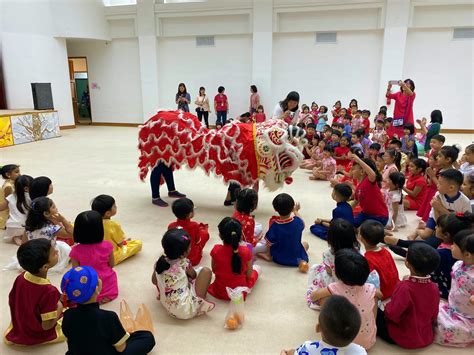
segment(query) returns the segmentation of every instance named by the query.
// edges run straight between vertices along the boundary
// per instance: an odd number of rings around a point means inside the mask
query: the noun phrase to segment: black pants
[[[440,239],[433,235],[428,238],[429,239],[423,240],[403,240],[399,239],[397,243],[397,246],[403,248],[407,248],[411,245],[415,243],[423,243],[427,244],[431,246],[435,249],[437,249],[439,245],[440,245],[442,241]],[[406,251],[399,249],[396,253],[401,256],[406,257]]]
[[[236,195],[236,190],[242,187],[239,184],[232,182],[229,184],[228,191],[230,194],[230,201],[232,202],[236,201],[237,196]]]
[[[144,355],[149,353],[153,349],[155,345],[155,341],[154,337],[152,333],[148,331],[137,331],[130,334],[129,338],[126,342],[126,348],[124,352],[120,353],[117,352],[117,354],[132,355]]]
[[[207,128],[209,128],[209,121],[208,123],[209,112],[207,111],[203,111],[199,110],[195,112],[197,112],[197,116],[200,122],[202,122],[203,117],[204,119],[204,121]]]
[[[160,198],[160,184],[162,175],[168,187],[168,191],[175,191],[173,172],[172,168],[168,167],[163,163],[159,163],[153,170],[150,177],[150,181],[152,192],[152,199]]]
[[[396,344],[390,336],[387,328],[384,315],[384,311],[383,311],[379,309],[377,311],[376,323],[377,329],[377,336],[378,336],[387,342],[391,344]]]

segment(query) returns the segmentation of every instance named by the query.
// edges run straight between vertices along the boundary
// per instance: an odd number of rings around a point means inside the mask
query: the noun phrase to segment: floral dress
[[[438,322],[436,332],[435,342],[446,346],[463,347],[474,344],[474,305],[470,303],[470,299],[474,294],[474,265],[467,265],[462,261],[457,261],[452,268],[452,282],[448,302],[442,300],[439,305]]]
[[[194,287],[194,280],[189,280],[186,271],[191,265],[188,259],[184,258],[171,260],[167,259],[167,261],[170,265],[169,269],[164,271],[160,274],[156,273],[157,280],[161,303],[171,316],[180,319],[189,319],[203,314],[210,311],[215,307],[214,303],[205,300],[197,296]]]
[[[329,286],[330,284],[338,281],[335,272],[335,268],[334,264],[335,260],[335,256],[331,250],[332,249],[328,249],[323,252],[323,262],[320,264],[315,264],[308,270],[308,289],[306,295],[307,304],[309,308],[318,310],[320,307],[320,302],[313,302],[311,299],[311,293],[316,290]],[[367,282],[374,285],[378,289],[380,289],[380,280],[377,271],[373,270],[369,275]]]

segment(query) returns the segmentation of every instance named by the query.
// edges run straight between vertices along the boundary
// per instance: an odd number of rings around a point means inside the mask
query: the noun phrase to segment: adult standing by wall
[[[178,109],[179,109],[185,112],[189,112],[189,104],[191,100],[191,96],[190,95],[187,91],[186,87],[184,83],[180,83],[178,87],[178,91],[175,97],[176,104],[178,105]]]
[[[260,97],[258,93],[257,87],[255,85],[251,85],[250,88],[251,95],[250,96],[250,102],[249,111],[251,115],[252,115],[257,112],[258,107],[260,104]]]
[[[215,96],[214,101],[214,106],[216,113],[217,118],[216,123],[216,127],[218,126],[222,127],[226,122],[227,120],[227,116],[229,109],[229,105],[227,97],[225,94],[225,89],[223,86],[219,86],[218,90],[218,94]]]
[[[431,138],[435,135],[439,134],[441,129],[441,125],[443,122],[442,112],[439,110],[432,110],[430,117],[430,123],[427,127],[427,120],[424,116],[420,121],[419,118],[416,122],[420,125],[420,133],[418,139],[419,143],[424,145],[424,152],[428,152],[430,149],[430,144]]]
[[[167,202],[161,199],[160,194],[160,190],[161,178],[163,177],[166,183],[168,190],[168,196],[172,198],[179,198],[186,197],[186,195],[181,193],[176,190],[174,182],[173,169],[164,164],[165,163],[159,162],[152,171],[150,178],[150,183],[152,191],[152,203],[160,207],[167,207],[169,206]]]
[[[413,109],[413,104],[416,97],[414,82],[410,79],[407,79],[403,81],[399,80],[400,91],[395,93],[391,93],[392,85],[390,81],[387,88],[386,98],[395,100],[395,105],[393,115],[393,119],[391,125],[387,131],[389,137],[393,137],[395,135],[399,138],[403,137],[404,131],[404,125],[409,124],[414,124]]]
[[[299,93],[295,91],[290,91],[287,95],[285,99],[277,104],[274,109],[272,117],[274,119],[279,119],[283,120],[289,124],[297,125],[296,124],[299,117],[299,112],[298,112],[300,97]]]
[[[199,94],[195,102],[196,106],[197,106],[196,110],[199,121],[201,122],[204,117],[204,121],[207,128],[209,128],[208,116],[209,116],[210,109],[208,96],[206,95],[204,87],[200,87],[199,92]]]

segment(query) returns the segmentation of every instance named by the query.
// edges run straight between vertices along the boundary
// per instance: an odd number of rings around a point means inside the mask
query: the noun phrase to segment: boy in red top
[[[34,345],[66,341],[58,321],[62,316],[63,307],[60,301],[60,294],[57,288],[51,284],[47,277],[48,270],[56,265],[58,261],[58,251],[51,245],[51,241],[45,237],[28,241],[20,246],[17,252],[17,257],[20,265],[26,271],[17,276],[9,296],[9,302],[11,317],[11,323],[5,333],[4,339],[7,344],[24,345]]]
[[[221,128],[225,123],[226,125],[227,118],[227,114],[229,110],[229,106],[228,102],[227,97],[224,93],[225,92],[225,88],[223,86],[219,86],[218,90],[218,94],[215,96],[214,101],[214,106],[217,118],[216,122],[216,126],[217,128]]]
[[[373,220],[366,220],[360,227],[360,239],[366,250],[365,257],[367,260],[371,271],[376,270],[380,278],[380,289],[384,300],[391,297],[399,281],[398,271],[390,252],[384,248],[377,245],[384,242],[384,227],[380,222]]]
[[[362,116],[363,120],[362,122],[364,130],[365,135],[368,135],[370,130],[370,116],[371,112],[368,110],[364,110],[362,112]]]
[[[188,258],[193,266],[194,266],[200,263],[202,256],[202,252],[209,238],[208,225],[206,224],[195,222],[191,220],[194,216],[194,204],[189,198],[182,198],[174,201],[172,205],[172,210],[178,221],[169,224],[168,229],[177,228],[181,227],[183,229],[188,233],[191,238],[191,247]]]
[[[423,348],[431,344],[434,338],[433,326],[437,320],[440,298],[437,285],[430,280],[430,274],[439,267],[440,257],[436,250],[427,244],[423,243],[413,243],[408,249],[405,265],[410,271],[410,276],[398,283],[390,301],[385,307],[385,311],[378,310],[377,317],[377,335],[388,342],[409,349]]]
[[[408,167],[410,174],[406,184],[402,189],[408,194],[403,200],[404,208],[407,210],[418,210],[418,209],[425,198],[427,191],[427,182],[425,176],[424,176],[427,165],[426,161],[422,159],[415,159],[414,161],[410,162]]]

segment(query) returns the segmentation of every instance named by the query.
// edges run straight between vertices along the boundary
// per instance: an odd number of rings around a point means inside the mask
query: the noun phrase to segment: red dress
[[[336,157],[340,157],[341,156],[346,155],[350,152],[350,148],[348,147],[343,147],[337,146],[339,147],[334,148],[334,154]],[[350,163],[351,165],[351,160],[349,159],[344,159],[342,160],[336,160],[337,165],[339,166],[343,166],[346,171],[349,165]]]
[[[256,270],[252,271],[251,277],[247,279],[248,262],[252,260],[253,256],[249,249],[245,246],[239,246],[238,251],[242,261],[241,273],[237,274],[233,273],[231,264],[232,256],[234,251],[230,245],[225,244],[223,245],[215,245],[211,251],[212,264],[212,268],[215,275],[215,281],[209,286],[208,291],[213,297],[225,300],[229,300],[226,290],[226,287],[232,288],[241,287],[245,287],[252,288],[255,284],[258,278],[258,274]]]
[[[427,184],[426,193],[424,198],[419,207],[416,215],[422,219],[425,223],[428,220],[430,211],[431,211],[431,202],[437,191],[437,185],[432,182],[429,180]],[[438,178],[439,174],[439,171],[436,171],[436,175]]]
[[[383,300],[391,297],[396,287],[399,282],[399,278],[398,271],[394,262],[393,258],[389,252],[384,248],[379,251],[368,251],[365,253],[365,257],[369,265],[371,273],[375,269],[379,275],[380,279],[380,289],[383,295]]]
[[[42,329],[42,321],[51,320],[57,318],[57,306],[60,299],[60,294],[57,288],[50,283],[49,280],[35,276],[28,272],[24,272],[17,276],[12,289],[9,295],[9,302],[11,317],[11,323],[5,334],[5,340],[7,344],[28,345],[35,345],[49,342],[62,341],[65,339],[59,324],[48,330]]]
[[[388,128],[387,133],[389,137],[393,137],[396,133],[400,139],[404,134],[404,125],[409,124],[414,124],[413,108],[413,104],[416,97],[415,91],[411,96],[405,95],[400,91],[395,93],[387,95],[387,98],[395,100],[395,105],[393,115],[394,120],[395,119],[404,117],[403,125],[397,127],[393,127],[393,124]]]
[[[188,233],[191,238],[191,249],[188,258],[193,266],[197,265],[200,263],[202,256],[202,252],[209,238],[208,225],[196,222],[189,220],[181,220],[179,219],[175,222],[173,222],[168,225],[168,229],[179,227],[181,227]]]
[[[405,197],[408,202],[409,200],[409,210],[417,210],[423,202],[427,192],[427,183],[425,178],[423,174],[417,174],[419,175],[409,176],[406,184],[406,188],[410,190],[414,190],[416,186],[421,186],[421,189],[418,194],[415,198],[408,195]]]
[[[242,213],[236,210],[235,210],[232,216],[232,217],[240,222],[242,226],[242,239],[244,242],[252,244],[253,247],[255,247],[257,243],[257,239],[255,237],[255,222],[254,218],[250,215]]]
[[[376,181],[371,182],[366,176],[359,185],[357,185],[355,193],[355,199],[358,201],[363,213],[367,215],[381,217],[389,217],[388,209],[383,196],[381,190]]]

